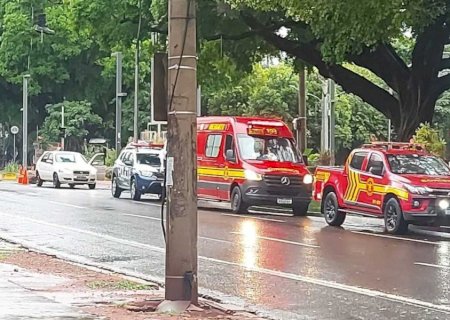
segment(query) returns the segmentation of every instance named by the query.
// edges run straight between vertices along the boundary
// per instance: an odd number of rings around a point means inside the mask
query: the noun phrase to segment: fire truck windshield
[[[300,158],[291,140],[287,138],[273,137],[257,137],[244,134],[238,134],[238,143],[241,156],[243,160],[264,160],[282,162],[291,162],[296,163],[301,162]]]
[[[407,155],[389,155],[387,156],[391,169],[391,171],[396,174],[410,174],[433,175],[450,175],[450,170],[448,166],[440,158],[433,156]]]

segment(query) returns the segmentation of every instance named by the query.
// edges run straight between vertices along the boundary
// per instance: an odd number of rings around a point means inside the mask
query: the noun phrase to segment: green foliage
[[[427,123],[421,124],[419,128],[417,129],[415,134],[413,138],[415,143],[423,144],[428,151],[440,157],[444,157],[446,142],[441,137],[438,130],[432,127]]]
[[[308,160],[308,165],[311,166],[315,166],[319,160],[320,158],[320,154],[315,152],[314,151],[312,148],[308,148],[303,152],[303,156],[306,156]]]
[[[44,122],[43,127],[41,132],[45,142],[53,142],[58,141],[59,131],[61,124],[61,114],[62,106],[64,106],[65,123],[66,133],[66,144],[65,149],[67,150],[80,151],[84,138],[92,137],[95,132],[103,122],[99,115],[93,113],[91,104],[86,101],[63,101],[65,102],[47,106],[47,109],[49,113]]]
[[[106,155],[105,164],[107,167],[111,167],[113,166],[115,161],[117,158],[117,154],[115,149],[108,149]]]
[[[19,166],[18,164],[14,162],[11,162],[9,163],[5,166],[4,171],[6,173],[17,173],[19,170]]]

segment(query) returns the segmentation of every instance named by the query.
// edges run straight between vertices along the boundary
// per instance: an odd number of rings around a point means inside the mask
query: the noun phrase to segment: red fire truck
[[[437,225],[441,226],[450,224],[450,169],[443,160],[430,154],[421,145],[405,143],[374,143],[353,151],[348,158],[344,168],[318,167],[316,171],[313,195],[316,200],[322,200],[321,209],[327,223],[333,226],[340,226],[344,222],[347,213],[352,213],[384,218],[386,232],[397,234],[407,233],[408,224],[425,225]]]
[[[245,213],[250,206],[270,205],[291,207],[295,215],[305,215],[311,200],[313,178],[296,149],[292,133],[283,121],[274,119],[247,117],[201,117],[197,121],[198,139],[197,155],[198,159],[198,197],[205,199],[231,202],[231,208],[236,213]]]

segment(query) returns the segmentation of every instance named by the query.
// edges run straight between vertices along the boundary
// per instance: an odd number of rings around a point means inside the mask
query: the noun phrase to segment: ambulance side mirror
[[[226,151],[226,160],[230,162],[236,162],[236,158],[235,155],[234,150],[230,149]]]

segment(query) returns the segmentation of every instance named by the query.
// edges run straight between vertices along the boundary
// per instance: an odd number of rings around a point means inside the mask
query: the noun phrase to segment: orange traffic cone
[[[22,184],[27,185],[28,185],[28,173],[26,169],[24,169],[23,172],[23,177]]]
[[[23,182],[23,171],[21,166],[19,167],[18,178],[18,184],[22,184]]]

